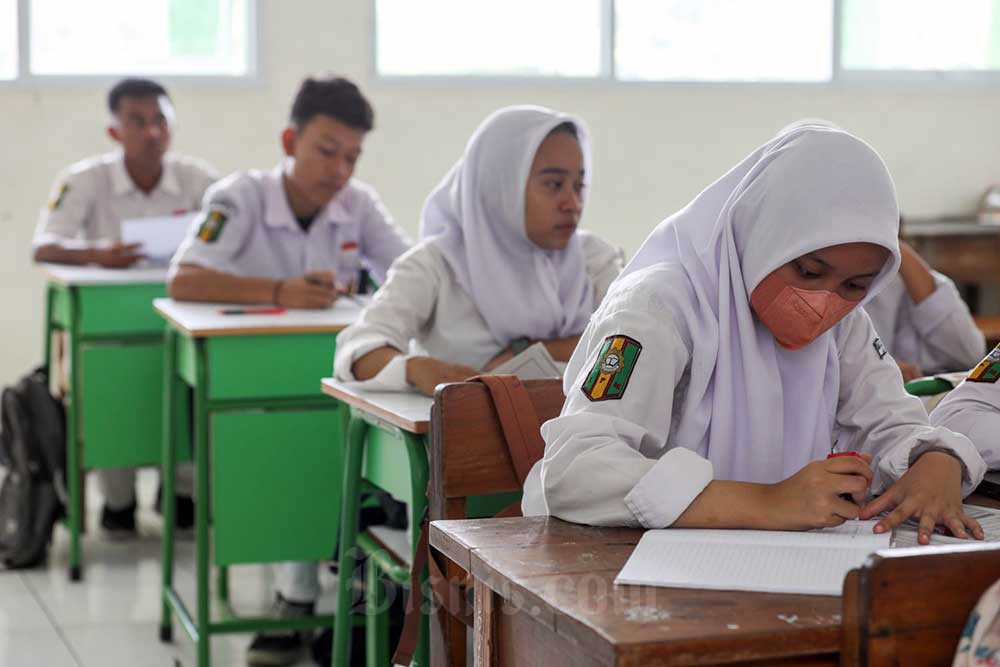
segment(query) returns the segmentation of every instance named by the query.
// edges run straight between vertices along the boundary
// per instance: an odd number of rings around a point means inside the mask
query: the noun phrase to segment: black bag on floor
[[[44,562],[55,522],[63,515],[66,500],[65,483],[65,414],[62,404],[49,393],[47,370],[40,367],[24,377],[15,386],[4,388],[0,399],[0,457],[8,468],[0,490],[0,564],[7,568],[29,568]]]

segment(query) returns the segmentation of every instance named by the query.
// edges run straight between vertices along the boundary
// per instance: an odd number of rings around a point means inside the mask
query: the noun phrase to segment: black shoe
[[[175,494],[175,527],[182,530],[187,530],[192,528],[194,524],[194,500],[190,497]],[[156,498],[154,505],[154,510],[157,514],[162,515],[162,485],[158,487]]]
[[[256,635],[247,650],[247,664],[253,667],[279,667],[293,664],[299,659],[306,644],[311,638],[311,631],[280,630],[268,632],[263,632]],[[279,593],[271,611],[271,617],[284,619],[305,617],[314,615],[315,604],[311,603],[296,603],[285,600]]]
[[[134,502],[127,507],[117,510],[110,509],[106,504],[102,509],[101,522],[101,526],[108,534],[110,538],[121,539],[135,537],[137,533],[136,526],[136,504]]]

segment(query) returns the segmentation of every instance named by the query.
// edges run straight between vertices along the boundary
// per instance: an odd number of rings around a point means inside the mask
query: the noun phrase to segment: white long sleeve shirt
[[[650,275],[650,279],[610,293],[589,325],[569,363],[563,383],[567,398],[560,416],[542,425],[546,454],[527,478],[522,507],[525,515],[552,515],[575,523],[663,528],[670,525],[715,477],[705,442],[677,443],[675,428],[686,408],[686,392],[695,342],[657,292],[669,275]],[[839,353],[839,396],[832,440],[840,451],[857,451],[873,454],[873,493],[880,493],[901,477],[918,455],[933,447],[952,450],[964,464],[963,494],[970,494],[985,473],[986,466],[973,444],[965,437],[940,428],[932,428],[920,401],[904,392],[898,367],[875,343],[877,337],[868,315],[856,309],[832,330]],[[606,338],[627,335],[643,346],[620,400],[590,400],[581,389],[591,373]],[[747,391],[766,391],[767,387],[748,387]]]
[[[1000,469],[1000,373],[1000,346],[998,346],[971,372],[969,377],[946,396],[931,413],[930,420],[932,424],[950,429],[968,437],[980,452],[990,469]]]

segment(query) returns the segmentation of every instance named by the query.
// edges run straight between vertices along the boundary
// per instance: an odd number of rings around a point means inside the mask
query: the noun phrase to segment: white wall
[[[470,132],[488,112],[507,103],[539,103],[579,114],[589,123],[595,140],[595,176],[584,223],[633,253],[650,228],[786,123],[805,115],[829,118],[865,137],[883,154],[895,178],[902,207],[909,214],[929,215],[973,209],[980,191],[1000,176],[1000,131],[996,123],[1000,90],[838,89],[803,87],[718,87],[628,86],[601,84],[491,85],[400,84],[372,80],[370,65],[370,0],[263,0],[263,78],[256,87],[171,87],[180,120],[174,146],[179,151],[206,157],[224,172],[275,163],[278,153],[278,135],[297,84],[305,73],[331,69],[356,79],[376,106],[377,128],[368,139],[359,175],[377,187],[399,221],[413,233],[424,197],[459,154]],[[105,136],[104,87],[0,88],[0,314],[0,383],[7,383],[41,359],[43,282],[29,260],[29,245],[39,207],[44,204],[55,173],[69,162],[109,148]]]

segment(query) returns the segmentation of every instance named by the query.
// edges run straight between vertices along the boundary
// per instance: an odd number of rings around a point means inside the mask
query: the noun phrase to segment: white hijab
[[[797,352],[779,347],[771,333],[753,316],[748,295],[768,274],[789,261],[817,249],[850,242],[869,242],[890,249],[891,255],[859,306],[874,296],[896,272],[900,261],[897,242],[898,212],[893,182],[881,158],[866,143],[836,128],[809,125],[787,131],[763,145],[652,232],[621,276],[655,265],[666,264],[687,277],[696,299],[681,298],[679,308],[694,342],[689,389],[676,434],[677,444],[702,447],[714,466],[716,478],[772,483],[784,478],[831,451],[840,380],[834,328]]]
[[[469,294],[496,340],[504,347],[516,338],[549,339],[582,333],[595,306],[580,238],[575,233],[565,249],[553,251],[540,248],[527,238],[525,227],[525,191],[531,166],[540,144],[555,127],[568,121],[574,125],[583,154],[586,179],[591,175],[590,145],[586,128],[579,119],[539,106],[516,106],[499,109],[484,120],[471,137],[462,156],[427,199],[421,216],[420,237],[438,244],[464,290]]]

